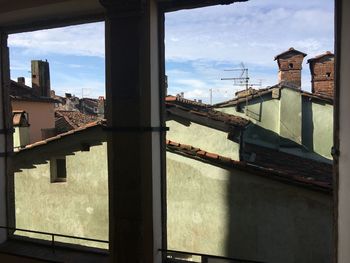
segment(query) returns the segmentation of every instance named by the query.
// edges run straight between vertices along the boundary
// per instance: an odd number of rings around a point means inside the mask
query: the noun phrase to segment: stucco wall
[[[15,131],[13,135],[13,144],[14,148],[16,148],[27,145],[30,142],[29,127],[14,127]]]
[[[172,120],[165,123],[170,128],[166,136],[168,140],[174,141],[180,143],[189,145],[200,148],[206,151],[222,155],[230,158],[234,160],[239,160],[239,144],[235,142],[231,141],[227,139],[228,134],[224,132],[201,125],[192,122],[190,126],[186,126],[178,122]]]
[[[263,96],[249,102],[246,113],[244,112],[237,112],[235,106],[223,108],[215,108],[215,110],[249,119],[249,120],[258,125],[264,128],[272,131],[278,133],[279,131],[279,112],[280,104],[278,99],[271,99],[271,96]],[[247,105],[241,104],[244,109]]]
[[[300,92],[285,88],[280,90],[281,94],[280,99],[280,126],[279,135],[282,137],[300,144],[302,143],[302,138],[301,134],[302,130],[302,103],[301,96]],[[285,144],[282,140],[281,142],[282,145]]]
[[[333,105],[326,104],[322,104],[315,102],[312,103],[313,121],[314,128],[313,133],[313,143],[314,151],[319,154],[329,159],[332,159],[331,153],[331,149],[333,145]]]
[[[168,242],[169,249],[197,252],[275,263],[291,263],[330,262],[332,238],[332,201],[330,195],[237,171],[230,171],[213,166],[172,153],[167,153],[167,220]]]
[[[246,118],[252,121],[256,126],[251,126],[246,129],[244,133],[244,140],[251,143],[256,143],[263,146],[279,148],[279,150],[303,157],[313,159],[319,161],[331,163],[332,159],[331,152],[331,148],[333,145],[333,105],[310,100],[306,97],[302,99],[301,94],[297,91],[285,88],[281,90],[280,100],[271,98],[267,96],[253,100],[249,102],[247,114],[236,111],[235,107],[217,108],[215,109],[223,112]],[[290,148],[294,142],[304,146],[298,148],[296,147]],[[257,117],[260,110],[261,114],[260,121]]]
[[[29,126],[30,134],[30,143],[42,140],[42,136],[41,129],[55,128],[54,107],[53,103],[42,102],[26,101],[12,100],[11,104],[13,110],[24,110],[28,113],[30,128]]]
[[[50,183],[50,168],[49,164],[37,165],[36,169],[25,169],[21,172],[15,173],[15,194],[16,224],[17,228],[21,228],[76,236],[92,238],[103,240],[108,240],[108,194],[107,171],[107,161],[106,142],[103,145],[91,147],[89,152],[76,152],[75,155],[66,157],[67,176],[67,182],[63,183]],[[57,238],[56,241],[63,241],[91,246],[106,247],[106,244],[68,239]],[[50,239],[47,236],[17,232],[19,234],[44,239]]]

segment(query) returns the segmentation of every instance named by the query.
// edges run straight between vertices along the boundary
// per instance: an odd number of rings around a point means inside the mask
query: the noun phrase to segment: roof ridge
[[[218,165],[225,165],[229,167],[245,170],[248,172],[253,170],[259,174],[273,179],[275,178],[284,181],[292,181],[294,184],[307,186],[315,188],[319,190],[326,191],[332,191],[332,187],[331,183],[323,181],[317,180],[316,178],[299,176],[288,173],[288,170],[277,169],[272,167],[267,167],[256,164],[243,161],[237,161],[230,158],[213,153],[208,152],[199,148],[193,147],[194,146],[179,143],[169,140],[166,141],[167,148],[185,156],[196,159],[198,158],[203,160],[217,162]]]

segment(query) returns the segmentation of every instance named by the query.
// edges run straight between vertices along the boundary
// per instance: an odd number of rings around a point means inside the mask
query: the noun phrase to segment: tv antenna
[[[225,70],[223,71],[240,72],[239,76],[238,77],[222,78],[220,79],[223,80],[233,80],[233,85],[236,86],[245,86],[245,88],[247,91],[250,87],[257,86],[261,87],[262,86],[262,82],[260,81],[261,82],[257,84],[255,83],[249,83],[250,77],[249,79],[249,74],[248,67],[247,69],[242,61],[240,64],[240,68],[237,68]]]
[[[237,77],[225,78],[221,78],[221,80],[233,80],[233,86],[245,86],[245,89],[247,93],[249,89],[250,88],[254,86],[259,86],[261,89],[262,83],[261,79],[260,81],[261,82],[257,84],[251,83],[249,82],[250,78],[249,77],[249,72],[247,66],[246,68],[243,62],[240,63],[240,68],[237,68],[225,70],[223,71],[240,72],[240,73]],[[248,107],[248,97],[246,97],[246,107]]]

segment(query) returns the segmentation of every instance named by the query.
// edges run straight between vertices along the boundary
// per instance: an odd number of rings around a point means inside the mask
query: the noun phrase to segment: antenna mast
[[[250,78],[249,77],[248,68],[246,67],[245,66],[243,62],[242,61],[240,65],[241,66],[240,68],[236,68],[227,70],[223,70],[226,71],[240,72],[240,73],[239,77],[225,78],[221,78],[221,80],[233,80],[233,86],[245,86],[245,89],[248,93],[249,87],[258,86],[261,88],[262,84],[261,80],[259,84],[249,83]],[[246,96],[246,106],[248,106],[248,101]]]
[[[248,88],[254,86],[260,86],[261,88],[261,83],[257,84],[249,83],[250,77],[249,79],[248,67],[247,69],[242,61],[240,65],[241,67],[242,68],[238,68],[225,70],[223,71],[232,71],[236,72],[239,71],[241,72],[239,76],[240,77],[225,78],[221,78],[221,80],[233,80],[233,85],[236,86],[245,86],[246,90],[250,89]]]

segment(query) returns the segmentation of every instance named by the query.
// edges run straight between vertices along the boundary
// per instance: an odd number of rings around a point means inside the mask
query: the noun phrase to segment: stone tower
[[[49,63],[46,61],[36,60],[32,60],[31,63],[32,83],[32,88],[33,88],[36,95],[45,97],[49,97],[51,96],[50,87],[50,78]]]

